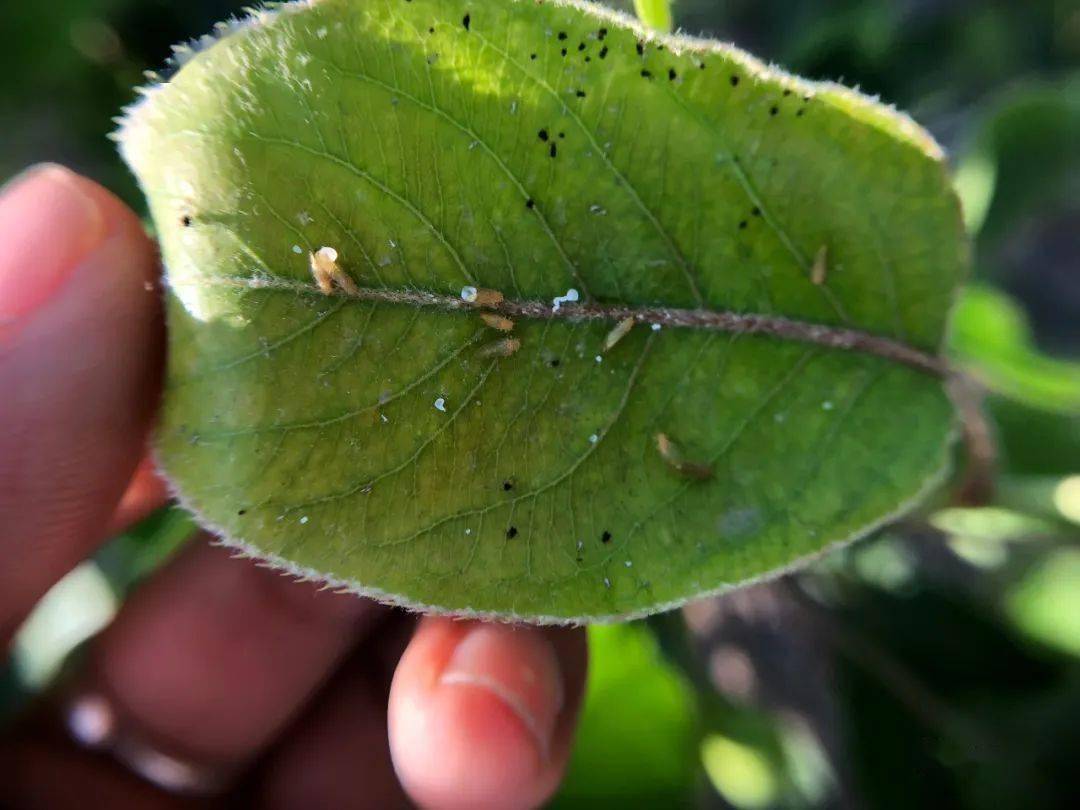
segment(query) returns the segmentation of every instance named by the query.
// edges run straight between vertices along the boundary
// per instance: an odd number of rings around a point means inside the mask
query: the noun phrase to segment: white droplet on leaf
[[[477,300],[478,292],[477,288],[473,286],[466,286],[462,288],[460,295],[463,301],[471,304]]]
[[[307,524],[309,520],[309,517],[305,515],[300,518],[299,522],[302,524]]]
[[[298,255],[302,255],[303,251],[302,247],[294,244],[292,247],[292,251],[296,254]]]
[[[553,300],[553,312],[558,312],[560,309],[562,304],[577,302],[579,299],[579,294],[577,290],[571,287],[564,295],[555,297]]]
[[[434,405],[435,409],[441,412],[446,412],[446,407],[445,398],[440,397],[435,400]]]

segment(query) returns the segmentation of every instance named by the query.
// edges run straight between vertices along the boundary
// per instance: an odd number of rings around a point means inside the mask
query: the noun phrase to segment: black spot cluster
[[[515,538],[518,534],[518,529],[514,526],[510,525],[507,529],[505,534],[507,539],[511,539]]]

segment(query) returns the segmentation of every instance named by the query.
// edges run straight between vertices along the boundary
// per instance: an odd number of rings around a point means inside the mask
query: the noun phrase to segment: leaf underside
[[[604,353],[613,319],[575,320],[574,307],[751,314],[866,333],[933,356],[966,261],[959,214],[936,145],[909,120],[846,89],[794,79],[720,44],[648,34],[621,17],[576,4],[494,0],[324,0],[268,10],[226,30],[128,114],[119,139],[148,196],[167,267],[170,356],[156,451],[184,503],[233,545],[294,571],[411,607],[538,621],[604,620],[648,613],[782,569],[839,541],[854,538],[916,503],[944,474],[954,414],[939,378],[878,354],[759,334],[639,322]],[[551,317],[513,317],[517,352],[470,307],[450,305],[467,285],[501,291],[508,302],[550,303],[573,287],[581,296]],[[368,297],[349,295],[340,283],[323,295],[310,274],[309,252],[334,247],[341,270]]]

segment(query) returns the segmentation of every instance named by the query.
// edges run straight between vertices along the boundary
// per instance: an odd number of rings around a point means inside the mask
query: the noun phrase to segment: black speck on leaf
[[[789,89],[785,89],[782,95],[785,97],[789,97],[792,93],[793,92]]]
[[[240,516],[242,516],[246,515],[247,511],[246,509],[241,509],[236,513]]]
[[[512,539],[518,535],[518,529],[514,526],[510,526],[506,531],[506,536],[508,539]]]
[[[579,98],[584,98],[586,97],[586,93],[582,90],[578,90],[575,95]]]
[[[581,42],[578,46],[577,50],[580,51],[584,51],[586,47],[585,43]]]
[[[605,44],[601,49],[598,54],[601,59],[605,59],[608,52],[608,48]]]
[[[601,536],[601,542],[605,544],[610,543],[612,539],[612,535],[610,531],[605,530]]]
[[[775,116],[779,113],[779,108],[775,105],[773,105],[770,109],[770,114],[771,116]]]
[[[650,79],[652,78],[652,72],[647,69],[641,69],[640,75],[645,78]]]
[[[738,226],[740,230],[745,230],[748,226],[748,222],[745,220],[741,220],[743,221],[740,221]]]
[[[736,75],[732,75],[729,80],[732,87],[737,87],[741,79]]]
[[[549,135],[546,129],[543,128],[538,131],[538,136],[541,141],[546,141],[549,139]]]
[[[566,48],[562,48],[560,52],[561,54],[561,56],[565,57],[567,54],[567,50]]]
[[[567,35],[566,32],[560,31],[557,35],[558,40],[563,41],[567,39]]]
[[[557,155],[557,146],[555,143],[551,143],[549,150],[550,157],[554,159]]]
[[[564,132],[559,131],[558,136],[560,139],[564,139],[566,137]]]
[[[534,60],[537,58],[537,54],[535,53],[531,53],[530,56],[530,60]]]
[[[502,487],[503,491],[510,492],[514,487],[514,482],[512,479],[508,479],[503,482]]]
[[[674,68],[669,68],[668,72],[668,76],[669,80],[673,81],[677,79],[677,73]]]
[[[466,13],[462,20],[463,26],[467,32],[470,27],[471,18],[469,13]]]
[[[533,199],[531,198],[530,198],[526,200],[525,204],[528,209],[532,209],[535,207],[535,203]]]
[[[435,29],[432,25],[432,27],[429,27],[428,32],[429,34],[433,34],[435,33]]]
[[[762,214],[760,207],[756,206],[752,209],[752,215],[756,217],[760,217]]]
[[[584,58],[584,62],[589,63],[587,62],[591,62],[591,57],[587,55]]]
[[[642,42],[638,41],[635,47],[638,55],[644,55],[644,46]]]
[[[557,358],[552,358],[548,361],[548,365],[552,368],[557,368],[560,364],[560,359],[556,357]]]
[[[805,111],[804,109],[801,109],[797,110],[796,115],[797,117],[801,117],[804,115]]]
[[[598,31],[598,39],[603,40],[606,36],[608,32],[607,28],[601,27]]]
[[[192,224],[192,219],[189,215],[184,215],[181,220],[181,224],[185,227],[190,227]]]

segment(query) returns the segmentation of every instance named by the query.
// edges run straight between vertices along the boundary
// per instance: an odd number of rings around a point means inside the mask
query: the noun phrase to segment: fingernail
[[[81,179],[68,169],[54,164],[42,164],[29,169],[6,184],[0,194],[0,325],[25,317],[47,302],[63,285],[75,269],[106,238],[106,220],[98,201],[84,190]]]
[[[461,640],[451,656],[439,680],[440,685],[462,686],[486,691],[518,718],[533,741],[542,760],[548,759],[557,719],[562,709],[564,700],[561,674],[554,648],[542,630],[501,625],[477,624]]]

